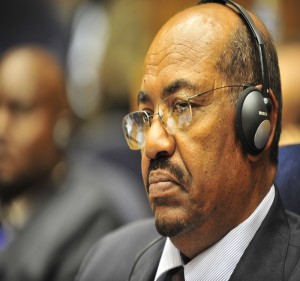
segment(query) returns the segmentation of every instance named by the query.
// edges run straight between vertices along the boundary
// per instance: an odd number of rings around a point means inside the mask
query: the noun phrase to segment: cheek
[[[147,183],[148,169],[150,162],[148,158],[148,156],[147,158],[143,152],[143,148],[141,151],[141,168],[142,176],[145,188],[146,188]]]
[[[234,115],[227,116],[227,121],[223,119],[219,113],[216,118],[204,119],[199,122],[192,127],[185,142],[178,139],[177,146],[185,165],[192,176],[193,183],[192,187],[195,197],[203,199],[204,195],[210,197],[218,196],[218,193],[223,193],[222,189],[225,184],[233,183],[237,173],[234,167],[241,165],[241,152],[239,149],[239,144],[235,136],[234,125]]]
[[[205,114],[200,118],[197,121],[191,129],[188,135],[189,137],[188,154],[195,156],[196,160],[193,160],[193,164],[200,165],[205,168],[208,167],[211,169],[216,168],[218,163],[231,158],[236,152],[239,145],[236,138],[234,123],[234,111],[231,106],[225,103],[224,107],[213,108],[211,113]],[[224,116],[224,112],[228,113]]]
[[[213,173],[224,159],[230,157],[232,152],[235,145],[234,137],[232,135],[233,131],[223,127],[218,124],[214,123],[207,123],[204,127],[204,125],[195,126],[189,133],[188,136],[188,140],[184,142],[180,141],[177,142],[177,146],[184,161],[190,172],[193,176],[197,176],[199,170],[204,172],[202,173]]]

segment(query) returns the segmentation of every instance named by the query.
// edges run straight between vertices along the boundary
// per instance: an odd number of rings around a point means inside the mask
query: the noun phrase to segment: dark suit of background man
[[[262,22],[252,15],[250,20],[245,11],[237,10],[230,1],[217,1],[221,3],[202,3],[178,13],[164,25],[155,38],[145,58],[144,73],[138,98],[139,112],[131,113],[124,118],[123,129],[129,145],[132,149],[141,149],[143,178],[149,201],[155,217],[155,223],[148,221],[128,226],[104,238],[90,253],[83,264],[77,280],[83,281],[100,280],[114,281],[119,280],[169,280],[169,269],[184,267],[184,280],[252,280],[300,280],[300,217],[284,211],[278,191],[273,183],[276,172],[282,108],[280,77],[276,52],[270,36]]]

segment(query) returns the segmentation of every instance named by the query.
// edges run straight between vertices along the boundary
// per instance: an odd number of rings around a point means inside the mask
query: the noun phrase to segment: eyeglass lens
[[[188,98],[184,95],[173,95],[169,97],[162,101],[158,108],[158,114],[162,124],[169,134],[175,134],[179,128],[179,130],[183,130],[187,128],[190,124],[192,119],[192,114]],[[144,144],[146,137],[147,132],[151,124],[152,117],[156,114],[150,115],[144,111],[136,111],[125,116],[123,120],[123,129],[125,137],[130,148],[134,150],[140,149]]]

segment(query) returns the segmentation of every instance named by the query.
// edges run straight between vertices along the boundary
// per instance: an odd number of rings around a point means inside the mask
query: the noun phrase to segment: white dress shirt
[[[184,266],[185,281],[193,281],[197,280],[206,281],[228,281],[236,266],[267,214],[274,200],[275,194],[275,189],[273,185],[269,192],[251,215],[243,222],[228,233],[219,241],[195,257]],[[155,281],[162,281],[165,272],[175,267],[183,265],[179,250],[174,246],[169,238],[167,238],[155,278]]]

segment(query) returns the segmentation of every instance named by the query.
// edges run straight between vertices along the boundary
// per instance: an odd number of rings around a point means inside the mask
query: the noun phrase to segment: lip
[[[160,171],[155,170],[157,171],[151,171],[149,175],[149,181],[148,192],[149,196],[154,197],[163,197],[169,195],[177,189],[182,187],[181,186],[176,179],[167,173]]]

